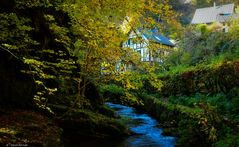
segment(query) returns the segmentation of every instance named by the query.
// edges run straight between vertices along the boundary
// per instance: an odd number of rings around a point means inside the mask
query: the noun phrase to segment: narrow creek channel
[[[157,121],[146,114],[141,113],[137,112],[134,108],[118,104],[109,103],[105,103],[111,108],[114,109],[117,113],[117,114],[121,116],[120,121],[121,121],[133,131],[136,135],[129,136],[128,138],[117,140],[106,140],[87,138],[76,140],[76,142],[69,142],[71,143],[65,145],[65,147],[119,147],[174,147],[175,145],[176,139],[175,137],[167,136],[163,136],[162,133],[163,132],[162,128],[157,127],[159,123]]]
[[[108,103],[107,104],[108,106],[113,109],[124,119],[126,119],[124,122],[132,131],[140,135],[134,135],[127,138],[121,143],[122,146],[129,147],[146,147],[144,146],[151,147],[174,147],[176,141],[176,137],[167,136],[163,136],[162,134],[163,130],[162,129],[157,127],[158,123],[157,121],[146,114],[139,113],[133,108],[118,104]]]

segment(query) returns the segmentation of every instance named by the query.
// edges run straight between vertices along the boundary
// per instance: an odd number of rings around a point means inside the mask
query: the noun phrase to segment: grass
[[[191,71],[204,67],[212,68],[216,66],[220,66],[223,62],[228,62],[228,61],[232,62],[235,61],[239,61],[239,55],[238,51],[234,53],[228,52],[222,53],[216,56],[213,56],[202,62],[195,65],[181,64],[180,64],[176,66],[171,66],[169,69],[159,73],[158,74],[159,77],[172,76],[172,75],[181,74],[188,71]]]

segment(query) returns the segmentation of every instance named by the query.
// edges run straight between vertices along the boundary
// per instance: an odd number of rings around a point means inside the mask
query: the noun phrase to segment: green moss
[[[77,136],[89,136],[99,138],[123,137],[128,135],[131,133],[128,128],[127,128],[121,123],[115,119],[113,118],[108,117],[104,115],[87,110],[77,110],[73,112],[72,112],[65,117],[60,120],[60,124],[64,131],[64,137],[69,138]]]
[[[117,116],[117,115],[114,110],[113,110],[106,105],[105,105],[98,107],[97,112],[106,116],[116,118]]]

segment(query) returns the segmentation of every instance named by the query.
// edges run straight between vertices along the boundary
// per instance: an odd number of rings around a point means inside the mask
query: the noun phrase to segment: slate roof
[[[158,43],[172,47],[176,46],[174,44],[174,43],[171,42],[168,38],[164,36],[159,34],[157,31],[158,30],[153,30],[151,31],[147,31],[149,32],[142,34],[149,40],[154,41]]]
[[[224,22],[229,20],[232,16],[234,12],[234,4],[227,4],[225,5],[209,7],[204,8],[196,9],[194,16],[191,23],[194,24],[206,23],[219,22]]]

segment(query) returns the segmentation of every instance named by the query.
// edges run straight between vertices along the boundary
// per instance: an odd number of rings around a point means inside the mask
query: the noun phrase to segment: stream
[[[174,146],[176,142],[176,138],[175,137],[167,136],[163,136],[162,133],[163,132],[162,128],[156,127],[158,126],[158,122],[157,121],[146,114],[141,113],[137,112],[134,108],[118,104],[108,103],[105,104],[117,112],[117,114],[121,116],[120,121],[122,121],[128,128],[136,134],[121,140],[111,140],[93,139],[91,138],[79,139],[77,143],[76,144],[72,143],[65,146],[69,147],[75,146],[80,147],[174,147]]]
[[[133,108],[125,106],[119,104],[107,103],[108,106],[113,109],[124,119],[126,119],[124,122],[131,130],[137,134],[141,134],[139,135],[133,135],[125,139],[121,144],[121,146],[128,147],[146,147],[144,146],[151,147],[174,147],[176,141],[175,137],[161,135],[163,131],[162,129],[157,127],[158,123],[157,121],[146,114],[139,113]]]

